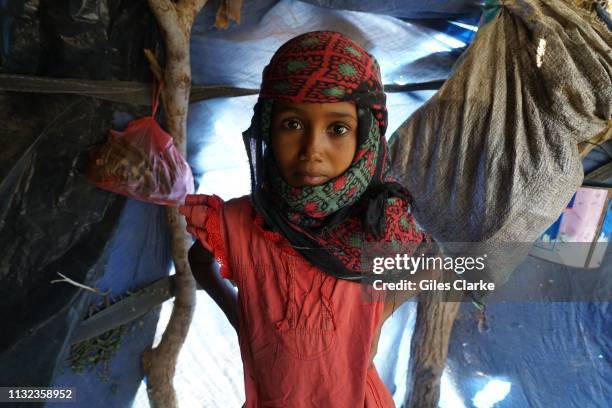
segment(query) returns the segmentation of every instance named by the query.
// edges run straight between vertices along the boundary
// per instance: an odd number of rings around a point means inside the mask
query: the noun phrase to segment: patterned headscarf
[[[385,136],[387,117],[384,92],[378,62],[360,46],[341,33],[325,31],[305,33],[290,40],[277,51],[264,71],[261,89],[250,128],[243,135],[251,167],[252,199],[254,206],[263,217],[268,227],[281,234],[309,261],[326,272],[343,279],[358,280],[362,277],[361,252],[367,243],[420,243],[425,236],[415,223],[410,211],[410,197],[407,191],[388,176],[389,160]],[[270,146],[270,131],[274,101],[297,103],[327,103],[352,101],[356,104],[358,120],[358,147],[352,163],[345,172],[321,185],[298,187],[291,186],[279,175]]]

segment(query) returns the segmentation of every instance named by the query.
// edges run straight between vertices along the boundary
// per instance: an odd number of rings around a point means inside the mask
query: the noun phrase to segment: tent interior
[[[161,34],[146,1],[91,0],[66,1],[6,0],[0,6],[0,113],[2,128],[0,139],[0,292],[3,327],[0,337],[0,385],[7,386],[75,387],[79,405],[149,407],[145,380],[138,356],[161,338],[174,303],[168,294],[152,295],[141,314],[100,337],[94,358],[87,349],[75,347],[74,339],[84,318],[174,273],[169,234],[163,206],[132,199],[96,188],[86,177],[89,151],[106,141],[109,129],[123,129],[130,120],[150,114],[149,87],[153,77],[143,49],[148,48],[163,56]],[[233,21],[224,29],[214,26],[220,0],[207,3],[196,18],[190,39],[192,85],[206,93],[206,87],[223,86],[224,90],[189,103],[187,160],[193,172],[196,193],[216,194],[225,199],[250,193],[249,168],[241,133],[249,126],[263,69],[279,45],[301,33],[320,29],[344,32],[374,55],[380,63],[389,113],[388,137],[438,91],[474,38],[492,2],[461,1],[287,0],[256,0],[242,3],[239,24]],[[475,303],[463,301],[453,327],[440,386],[439,407],[609,407],[612,393],[612,282],[612,250],[606,249],[597,278],[586,284],[606,294],[597,301],[510,300],[487,303],[486,318]],[[221,311],[204,291],[198,290],[195,316],[177,364],[174,382],[180,406],[239,407],[244,401],[243,375],[237,336]],[[418,305],[411,300],[398,309],[383,327],[375,363],[398,408],[406,401],[410,346]],[[541,282],[560,282],[573,287],[590,270],[550,262],[529,254],[506,283],[516,291],[525,291]],[[592,149],[582,160],[585,175],[612,162],[612,140]],[[60,281],[58,273],[100,291],[96,293]],[[47,79],[37,84],[31,78]],[[52,406],[74,406],[67,402]]]

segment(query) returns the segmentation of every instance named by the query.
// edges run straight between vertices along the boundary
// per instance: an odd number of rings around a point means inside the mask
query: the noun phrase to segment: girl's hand
[[[186,195],[185,204],[178,208],[179,213],[185,216],[187,223],[187,231],[198,238],[187,253],[192,273],[198,283],[212,298],[225,314],[231,325],[238,331],[238,313],[237,292],[229,281],[221,277],[219,264],[215,261],[213,247],[209,242],[209,238],[214,239],[216,234],[223,236],[224,232],[215,230],[215,228],[223,228],[223,223],[214,219],[219,216],[219,211],[222,201],[219,197],[197,194],[199,195]]]
[[[200,194],[195,195],[187,195],[185,199],[185,205],[179,206],[178,209],[179,213],[185,216],[187,223],[186,230],[200,241],[202,245],[208,252],[213,253],[213,248],[208,243],[208,235],[205,229],[208,213],[210,210],[208,203],[209,196]]]

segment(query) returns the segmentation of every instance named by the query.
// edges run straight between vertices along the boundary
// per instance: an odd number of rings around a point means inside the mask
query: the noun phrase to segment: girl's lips
[[[307,185],[317,185],[321,184],[327,180],[327,176],[321,174],[313,173],[305,173],[297,172],[296,175],[298,179],[302,184]]]

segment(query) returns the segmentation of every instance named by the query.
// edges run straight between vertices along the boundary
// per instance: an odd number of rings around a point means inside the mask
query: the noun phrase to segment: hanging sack
[[[612,120],[612,35],[604,23],[568,2],[557,0],[509,0],[504,2],[488,1],[489,6],[498,6],[491,20],[482,26],[452,75],[438,92],[406,121],[392,137],[394,172],[414,197],[413,211],[419,223],[439,242],[481,242],[480,248],[496,255],[485,277],[499,284],[505,282],[513,268],[527,252],[531,243],[559,216],[582,181],[583,170],[576,145],[606,131]]]
[[[97,187],[139,200],[164,205],[181,205],[186,195],[194,192],[193,176],[190,167],[176,147],[172,137],[161,128],[155,118],[160,96],[161,86],[154,85],[152,115],[129,122],[123,132],[110,130],[109,141],[91,155],[88,177]]]

